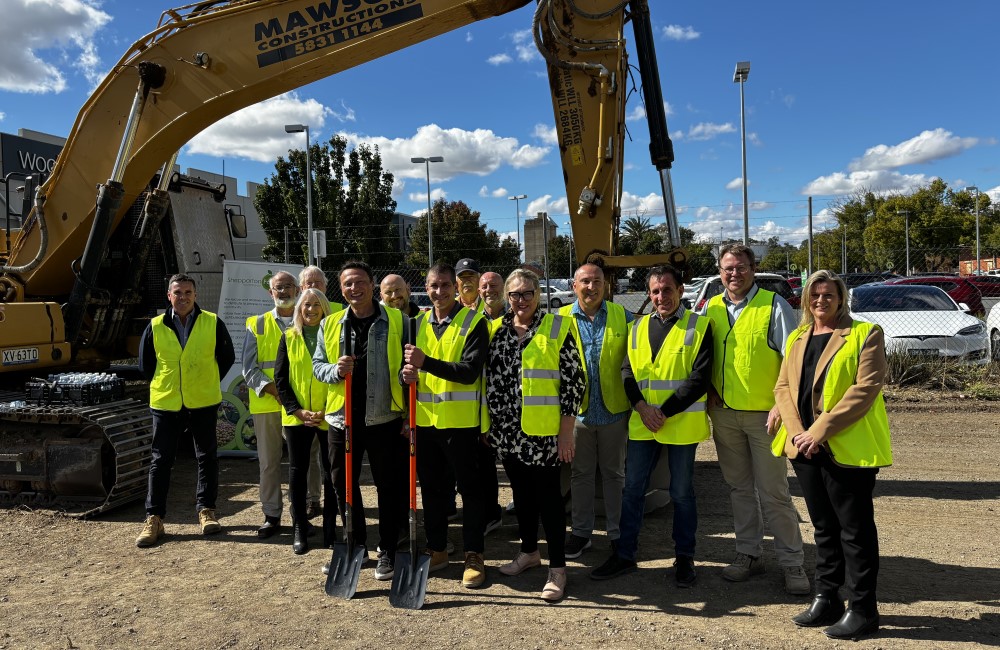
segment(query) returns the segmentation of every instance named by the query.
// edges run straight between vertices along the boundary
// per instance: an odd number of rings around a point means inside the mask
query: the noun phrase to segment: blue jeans
[[[669,491],[674,508],[672,537],[675,545],[675,556],[694,557],[697,522],[696,500],[693,485],[693,473],[697,443],[688,445],[664,445],[653,440],[630,440],[627,447],[625,481],[620,524],[620,537],[617,544],[617,555],[626,560],[635,561],[638,544],[638,538],[643,518],[645,497],[653,470],[660,457],[661,452],[666,449],[670,474]]]

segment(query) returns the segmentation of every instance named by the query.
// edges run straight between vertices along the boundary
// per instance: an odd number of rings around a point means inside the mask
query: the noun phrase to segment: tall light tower
[[[528,195],[524,194],[506,197],[510,200],[514,200],[515,202],[516,214],[517,230],[516,237],[519,250],[521,246],[520,231],[519,208],[519,200],[526,199]]]
[[[431,157],[412,157],[411,162],[417,164],[421,163],[426,165],[427,199],[428,208],[427,217],[428,243],[428,265],[433,266],[432,220],[429,167],[430,163],[444,162],[444,158],[440,156],[433,156]]]
[[[306,179],[307,201],[307,251],[308,265],[314,265],[314,260],[313,251],[314,247],[313,238],[313,228],[311,186],[310,137],[309,126],[300,124],[289,124],[284,127],[286,133],[297,133],[304,132],[306,136]]]
[[[972,274],[976,275],[980,275],[980,223],[979,200],[979,190],[977,186],[969,186],[965,188],[966,193],[974,191],[976,195],[975,211],[976,223],[976,255],[975,268]]]
[[[742,179],[743,201],[744,232],[743,241],[744,245],[749,245],[748,193],[746,188],[748,187],[746,157],[746,140],[745,117],[744,88],[744,84],[748,77],[750,69],[750,61],[737,62],[733,79],[734,83],[739,83],[740,87],[742,161]]]

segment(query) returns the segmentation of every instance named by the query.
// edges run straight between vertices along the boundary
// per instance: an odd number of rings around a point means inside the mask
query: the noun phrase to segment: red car
[[[956,303],[966,303],[969,313],[976,316],[984,316],[985,310],[982,301],[982,294],[978,288],[967,279],[955,276],[920,276],[898,278],[885,281],[884,284],[913,284],[938,287],[945,291]]]
[[[979,276],[967,276],[963,278],[968,281],[980,290],[982,296],[990,298],[993,297],[1000,297],[1000,276],[983,275]]]

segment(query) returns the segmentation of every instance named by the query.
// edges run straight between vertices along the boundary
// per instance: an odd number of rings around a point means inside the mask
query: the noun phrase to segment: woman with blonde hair
[[[782,422],[771,447],[775,455],[785,454],[792,460],[815,531],[816,556],[815,595],[811,606],[791,620],[800,627],[828,626],[823,633],[834,639],[856,639],[879,630],[876,588],[879,560],[878,538],[873,509],[873,490],[878,469],[892,464],[890,436],[882,390],[887,368],[883,332],[877,325],[851,319],[847,287],[841,277],[823,269],[810,275],[803,290],[802,325],[790,334],[774,393]],[[847,607],[838,592],[845,586]]]
[[[307,476],[311,458],[310,452],[314,439],[318,439],[323,470],[324,499],[323,516],[323,542],[325,548],[332,547],[335,540],[335,523],[337,507],[331,480],[327,436],[328,425],[324,418],[328,386],[313,376],[312,357],[316,347],[320,321],[331,312],[331,306],[325,295],[317,287],[302,290],[295,307],[292,324],[286,331],[279,344],[275,365],[275,383],[284,412],[282,416],[283,430],[289,453],[289,492],[293,521],[293,553],[304,554],[309,550],[307,535],[309,530],[306,505]]]

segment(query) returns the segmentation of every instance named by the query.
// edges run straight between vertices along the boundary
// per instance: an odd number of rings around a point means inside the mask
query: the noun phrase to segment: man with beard
[[[257,532],[259,538],[268,538],[280,531],[280,521],[283,508],[281,485],[282,431],[281,422],[281,408],[274,379],[274,367],[279,343],[284,332],[291,323],[298,289],[293,275],[280,270],[269,279],[269,293],[274,302],[275,308],[265,313],[247,318],[242,358],[242,373],[250,393],[250,411],[253,416],[260,476],[259,493],[265,521]]]
[[[397,274],[389,274],[383,278],[380,284],[380,292],[383,304],[398,309],[407,316],[414,317],[420,313],[420,308],[410,300],[410,288],[405,279],[401,276]]]
[[[484,302],[480,300],[479,289],[480,273],[477,261],[470,258],[462,258],[455,264],[455,271],[458,282],[459,301],[461,305],[478,313],[482,314],[484,309]]]

